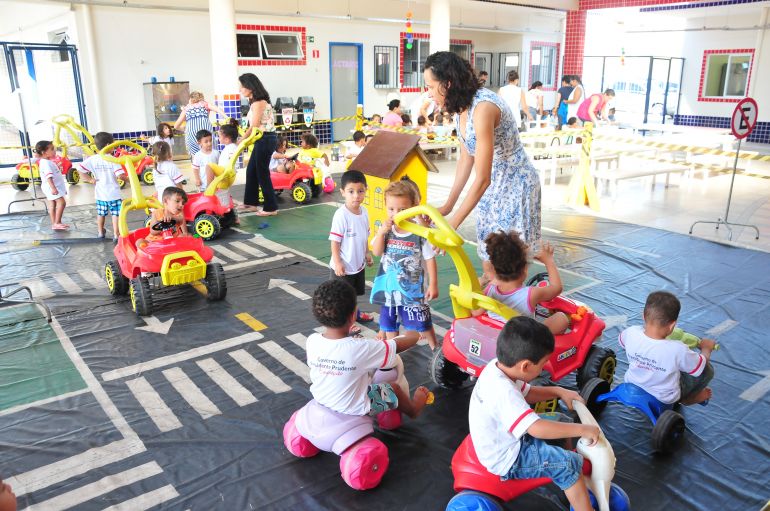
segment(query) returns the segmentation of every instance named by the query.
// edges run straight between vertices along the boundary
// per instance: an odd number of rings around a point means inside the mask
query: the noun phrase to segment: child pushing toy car
[[[84,181],[95,184],[94,190],[96,199],[97,219],[97,237],[102,239],[106,237],[105,221],[108,214],[112,215],[113,241],[116,241],[119,233],[119,217],[122,201],[122,196],[118,178],[128,179],[122,165],[105,160],[100,154],[94,154],[79,165],[83,175]],[[94,135],[94,144],[99,151],[114,142],[113,136],[106,132],[99,132]]]

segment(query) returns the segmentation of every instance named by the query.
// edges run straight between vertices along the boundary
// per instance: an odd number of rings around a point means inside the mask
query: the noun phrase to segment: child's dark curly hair
[[[527,263],[527,245],[522,241],[517,232],[512,230],[508,232],[499,231],[489,234],[485,240],[487,254],[488,254],[496,275],[501,281],[513,281],[520,277],[526,269]]]
[[[312,307],[314,316],[318,322],[324,326],[334,328],[339,328],[344,326],[355,311],[357,304],[357,297],[355,289],[346,281],[339,279],[332,279],[321,284],[314,293]]]

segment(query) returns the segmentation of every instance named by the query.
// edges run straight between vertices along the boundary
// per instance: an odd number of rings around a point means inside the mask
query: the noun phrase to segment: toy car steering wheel
[[[126,140],[120,140],[112,143],[100,150],[98,154],[104,159],[113,163],[122,164],[128,158],[133,164],[137,164],[146,157],[147,153],[145,148],[133,142]],[[125,146],[137,150],[137,154],[132,154],[124,153],[118,158],[112,155],[112,153],[116,148],[121,146]]]
[[[177,222],[173,221],[159,221],[151,225],[151,230],[161,232],[166,230],[175,228]]]
[[[394,216],[394,224],[400,228],[427,239],[432,245],[445,250],[449,248],[456,248],[461,246],[464,242],[461,236],[451,227],[443,216],[435,207],[426,204],[416,206],[400,212]],[[427,215],[432,221],[435,227],[430,227],[407,221],[408,219],[418,215]]]

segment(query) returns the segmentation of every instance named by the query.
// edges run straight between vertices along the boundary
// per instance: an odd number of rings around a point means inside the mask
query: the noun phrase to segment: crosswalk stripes
[[[274,393],[282,393],[291,390],[291,387],[284,382],[270,371],[260,362],[244,349],[239,349],[228,354],[248,372],[263,385]]]
[[[206,372],[209,377],[229,396],[241,407],[257,402],[257,398],[247,389],[242,385],[220,365],[213,358],[208,358],[203,360],[197,361],[197,365]]]
[[[245,261],[246,257],[239,254],[222,245],[213,245],[211,248],[217,253],[221,256],[225,257],[236,262]]]
[[[251,255],[258,258],[265,257],[267,256],[267,254],[255,247],[249,245],[243,242],[238,241],[236,242],[232,242],[230,245],[235,248]]]
[[[220,415],[222,412],[201,390],[180,367],[174,367],[162,371],[162,373],[175,389],[204,420],[215,415]]]
[[[273,341],[268,341],[259,344],[258,346],[287,368],[302,378],[306,383],[310,383],[309,370],[308,366],[292,355],[278,344]]]
[[[108,507],[103,511],[133,511],[146,510],[155,507],[179,496],[175,488],[171,485],[167,485],[118,504]]]
[[[83,290],[68,274],[64,273],[56,273],[52,275],[52,276],[67,293],[72,294],[79,294],[83,292]]]
[[[150,418],[155,424],[161,432],[167,432],[176,429],[181,428],[182,424],[170,408],[166,404],[155,390],[143,376],[135,379],[126,381],[126,383],[135,398],[145,410]]]

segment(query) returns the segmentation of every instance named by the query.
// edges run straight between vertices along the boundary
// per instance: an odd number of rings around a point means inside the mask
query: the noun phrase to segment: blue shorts
[[[432,327],[432,319],[429,305],[425,304],[419,304],[411,306],[395,306],[391,307],[383,305],[381,306],[379,322],[381,330],[385,332],[399,332],[399,323],[407,330],[421,332],[429,331]]]
[[[398,405],[398,399],[390,384],[388,383],[369,384],[367,395],[370,401],[370,415],[374,416],[386,411],[396,409]]]
[[[520,451],[516,460],[507,475],[501,477],[502,480],[515,479],[524,479],[544,477],[550,478],[560,489],[565,490],[571,487],[578,481],[582,474],[583,458],[578,453],[548,444],[544,441],[526,434],[521,438]]]
[[[119,216],[121,208],[122,200],[118,199],[119,200],[106,201],[96,200],[96,205],[97,215],[104,217],[108,216],[108,212],[114,216]]]

